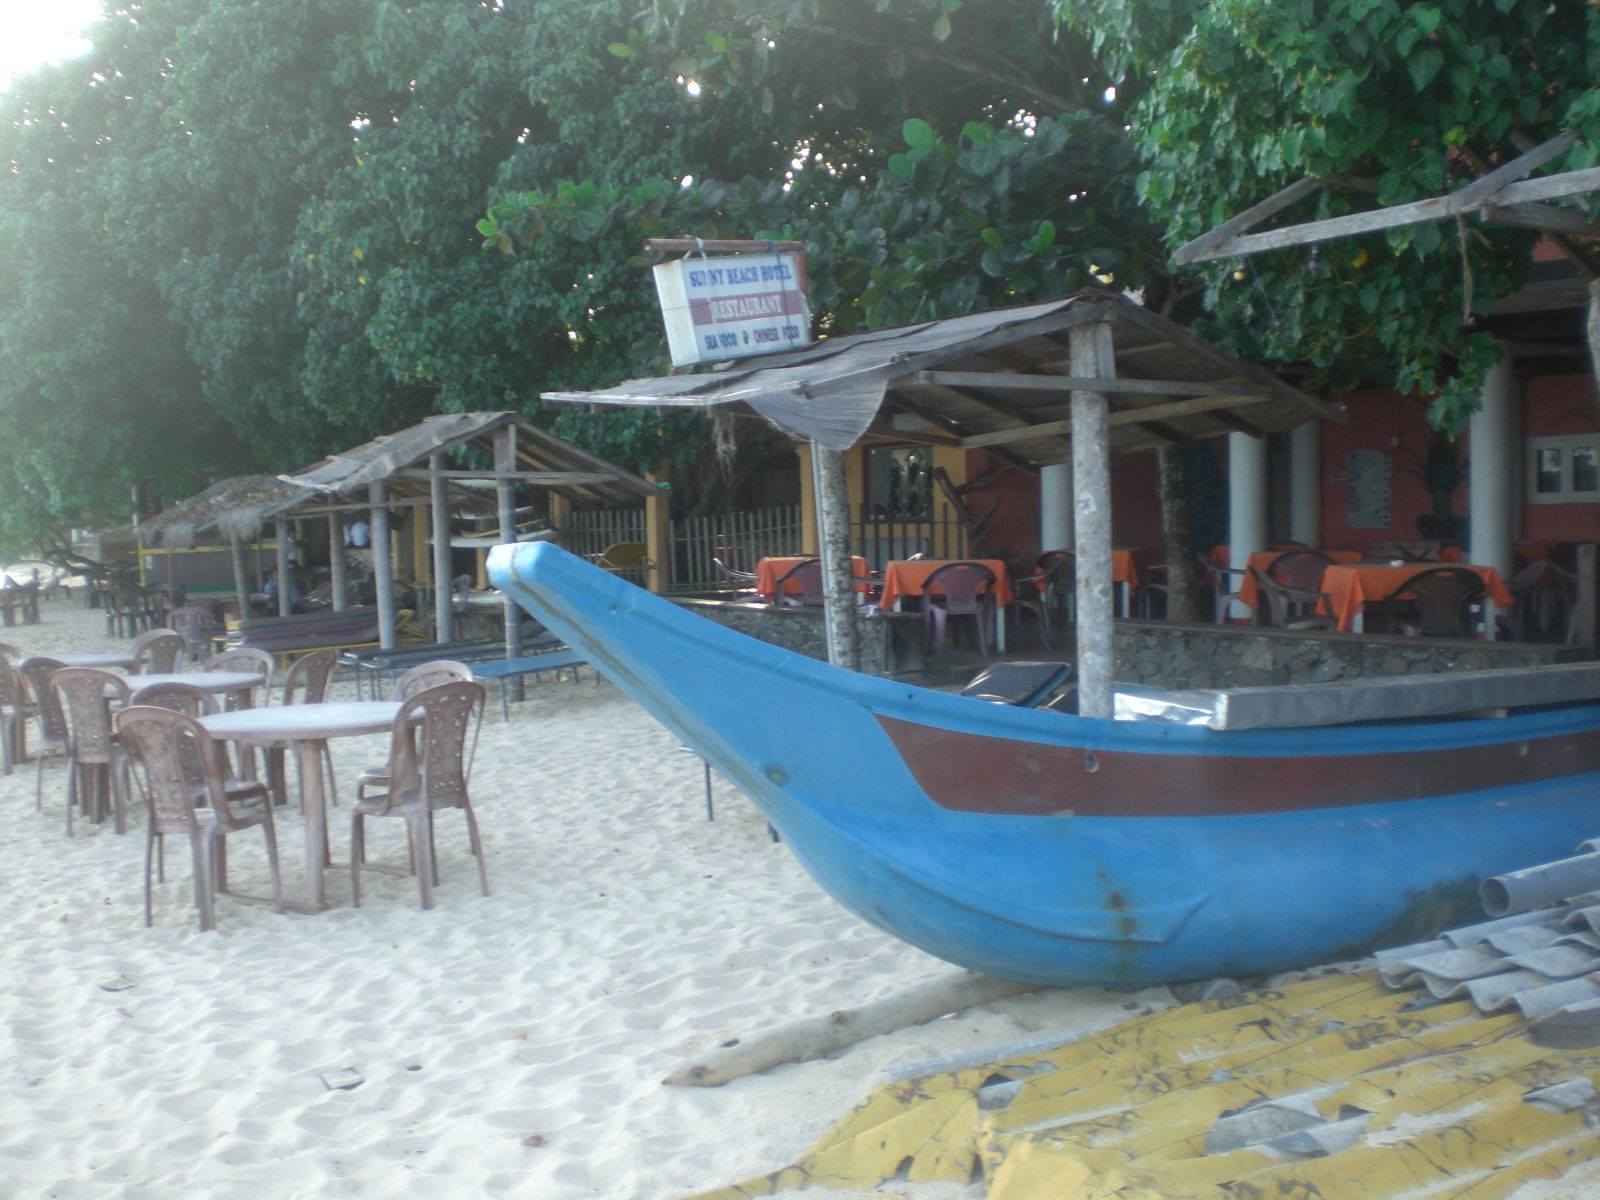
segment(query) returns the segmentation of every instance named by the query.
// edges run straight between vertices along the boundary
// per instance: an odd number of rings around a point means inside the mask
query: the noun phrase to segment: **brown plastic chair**
[[[125,706],[132,692],[124,678],[100,669],[84,667],[66,667],[50,673],[49,686],[58,699],[68,724],[67,833],[72,834],[74,808],[82,806],[92,822],[102,820],[109,805],[114,811],[116,833],[126,833],[126,803],[129,779],[128,758],[114,734],[110,706]]]
[[[147,631],[136,638],[132,650],[136,660],[127,668],[130,675],[170,673],[176,671],[177,661],[184,648],[184,636],[173,629],[160,628]]]
[[[1412,636],[1463,638],[1470,636],[1472,623],[1472,606],[1484,596],[1486,588],[1482,578],[1475,572],[1464,567],[1445,566],[1422,571],[1391,592],[1384,600],[1391,629]]]
[[[958,561],[942,565],[929,574],[923,584],[923,608],[927,647],[930,653],[937,655],[943,652],[949,630],[949,617],[971,617],[979,653],[988,656],[988,647],[986,626],[993,613],[995,578],[993,570],[979,562]]]
[[[1075,599],[1076,554],[1070,550],[1054,550],[1041,553],[1036,560],[1034,573],[1014,579],[1012,589],[1014,599],[1011,607],[1019,614],[1032,611],[1039,622],[1043,647],[1050,648],[1052,613],[1058,613],[1064,621],[1070,622]]]
[[[396,682],[392,697],[393,701],[402,702],[426,689],[453,682],[474,682],[472,668],[456,660],[434,660],[413,667],[402,674]],[[360,773],[357,782],[357,800],[363,799],[368,788],[387,788],[389,784],[389,766],[367,768]]]
[[[202,664],[201,670],[232,672],[257,672],[262,676],[263,684],[269,691],[274,680],[275,666],[272,655],[267,651],[254,647],[235,647],[209,656]],[[242,697],[237,707],[249,707],[252,701]]]
[[[821,607],[825,602],[822,567],[820,559],[812,558],[792,565],[774,584],[775,603],[781,606],[802,607]],[[799,591],[791,591],[791,582]]]
[[[223,840],[231,833],[260,825],[265,838],[274,907],[282,912],[283,900],[275,833],[265,785],[229,792],[222,769],[219,749],[198,721],[166,707],[132,706],[117,713],[116,726],[123,743],[143,765],[148,783],[149,818],[145,862],[145,924],[153,924],[152,859],[168,833],[188,834],[194,859],[195,896],[201,931],[215,929],[215,895],[228,893]]]
[[[326,703],[339,652],[333,649],[321,649],[302,655],[294,660],[284,675],[282,683],[281,703],[285,705]],[[265,747],[266,777],[275,802],[280,805],[287,803],[286,768],[287,742]],[[331,751],[327,742],[323,741],[314,748],[324,757],[331,804],[337,804]]]
[[[407,824],[410,870],[418,879],[421,908],[433,908],[433,889],[438,880],[434,833],[434,813],[442,809],[459,808],[466,818],[470,850],[477,861],[482,893],[487,897],[489,888],[482,844],[467,788],[468,769],[484,707],[486,689],[476,682],[454,682],[426,689],[404,701],[393,723],[388,768],[390,787],[386,792],[358,801],[353,810],[351,848],[352,893],[355,905],[360,906],[360,872],[365,869],[404,874],[397,868],[365,862],[365,818],[400,816]],[[470,726],[473,746],[467,745]]]
[[[18,669],[27,687],[30,714],[38,723],[38,748],[36,752],[36,808],[42,808],[42,778],[45,761],[49,758],[68,758],[70,753],[69,731],[59,700],[49,683],[50,675],[65,668],[65,664],[53,658],[34,656],[24,660]]]
[[[1265,607],[1269,625],[1275,628],[1304,631],[1334,629],[1337,623],[1333,616],[1331,602],[1326,594],[1318,590],[1288,586],[1256,566],[1247,568],[1256,581],[1260,598]]]
[[[1319,550],[1296,548],[1280,554],[1269,563],[1265,573],[1287,588],[1313,592],[1320,591],[1322,577],[1328,566],[1335,565],[1335,559]]]
[[[168,614],[169,627],[181,635],[184,641],[183,656],[187,662],[200,662],[210,654],[211,636],[219,632],[217,623],[206,606],[198,604],[188,604],[172,608]]]
[[[1197,561],[1203,576],[1208,582],[1212,596],[1214,623],[1223,624],[1229,622],[1232,603],[1239,598],[1241,585],[1249,576],[1247,570],[1220,566],[1213,562],[1206,555],[1197,553]]]
[[[274,677],[275,663],[271,653],[255,647],[236,647],[212,654],[200,665],[204,671],[255,672],[261,675],[264,692],[269,698]],[[252,745],[240,742],[237,749],[240,777],[253,780],[258,778],[255,760],[255,749]],[[227,698],[226,705],[227,710],[252,707],[254,703],[254,688],[251,692],[234,693]]]
[[[25,684],[4,649],[0,647],[0,754],[3,758],[3,770],[8,776],[12,771],[14,764],[25,760],[26,754],[25,736],[26,722],[31,714]]]

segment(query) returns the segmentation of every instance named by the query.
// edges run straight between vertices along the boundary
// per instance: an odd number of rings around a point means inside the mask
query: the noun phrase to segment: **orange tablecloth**
[[[881,609],[890,610],[902,596],[922,596],[927,577],[935,570],[951,561],[976,561],[989,568],[996,578],[995,595],[997,604],[1003,607],[1011,603],[1013,595],[1005,563],[998,560],[922,560],[910,561],[891,561],[885,565],[883,590],[878,602]]]
[[[1321,590],[1328,595],[1340,631],[1350,631],[1364,604],[1382,600],[1412,577],[1440,565],[1433,563],[1409,563],[1398,567],[1379,564],[1352,564],[1331,566],[1324,572]],[[1476,572],[1484,581],[1488,596],[1497,606],[1512,606],[1514,600],[1498,571],[1493,567],[1461,563],[1453,564]]]
[[[1240,583],[1238,600],[1254,609],[1259,601],[1258,586],[1253,575],[1247,575]],[[1274,561],[1287,552],[1279,549],[1251,553],[1247,565],[1256,567],[1265,573]],[[1360,560],[1361,552],[1352,550],[1319,551],[1329,556],[1338,564],[1354,563]]]
[[[758,561],[756,573],[757,577],[755,585],[756,591],[769,603],[775,603],[777,581],[794,566],[817,556],[811,555],[797,556],[784,556],[763,558]],[[861,556],[852,556],[852,574],[863,580],[869,573],[865,558]],[[786,589],[792,594],[801,591],[796,583],[791,580]],[[857,590],[865,590],[866,584],[857,583]]]

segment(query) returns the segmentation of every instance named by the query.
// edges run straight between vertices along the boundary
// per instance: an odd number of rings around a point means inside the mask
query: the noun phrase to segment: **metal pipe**
[[[1485,912],[1493,918],[1563,901],[1571,897],[1600,888],[1600,853],[1588,853],[1496,876],[1483,881],[1480,886],[1480,895]]]

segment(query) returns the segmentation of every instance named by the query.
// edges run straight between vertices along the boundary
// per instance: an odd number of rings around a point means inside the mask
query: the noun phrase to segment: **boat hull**
[[[1356,956],[1378,946],[1413,941],[1479,913],[1476,888],[1483,878],[1565,855],[1592,833],[1600,774],[1600,704],[1525,710],[1501,719],[1441,720],[1290,730],[1227,731],[1097,719],[991,704],[836,668],[730,631],[548,545],[498,547],[490,556],[491,579],[743,790],[820,884],[851,911],[936,956],[986,973],[1053,984],[1132,985],[1274,971]]]

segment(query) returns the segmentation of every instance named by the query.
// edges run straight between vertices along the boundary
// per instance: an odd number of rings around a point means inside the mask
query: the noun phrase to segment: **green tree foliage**
[[[1114,0],[1089,12],[1073,2],[1056,0],[1063,19],[1093,26],[1104,64],[1147,89],[1130,112],[1131,129],[1148,163],[1140,188],[1153,216],[1167,225],[1169,245],[1180,245],[1304,176],[1332,183],[1278,219],[1300,221],[1442,195],[1566,128],[1580,133],[1579,146],[1555,169],[1591,167],[1600,153],[1600,10],[1589,4],[1550,4],[1542,0],[1338,0]],[[1242,357],[1315,366],[1312,385],[1337,389],[1372,379],[1433,399],[1432,417],[1446,428],[1459,427],[1499,349],[1477,323],[1493,300],[1518,287],[1528,264],[1532,234],[1472,220],[1429,223],[1211,265],[1204,271],[1209,333]]]

